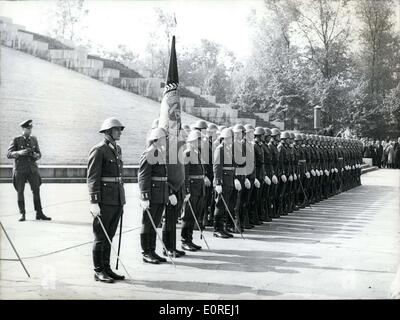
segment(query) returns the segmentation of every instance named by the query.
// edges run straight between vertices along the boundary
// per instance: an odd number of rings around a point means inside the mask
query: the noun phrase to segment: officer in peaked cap
[[[25,221],[25,209],[24,190],[26,182],[28,181],[31,187],[33,194],[33,201],[37,220],[52,220],[43,214],[40,196],[40,186],[42,182],[36,162],[42,157],[37,138],[31,135],[33,125],[31,119],[19,123],[23,131],[21,136],[13,138],[8,149],[7,158],[14,159],[13,178],[13,185],[18,194],[18,205],[21,216],[20,221]]]
[[[108,118],[102,124],[99,132],[104,134],[104,139],[92,148],[89,154],[87,173],[87,183],[89,191],[91,205],[90,210],[94,218],[93,223],[93,232],[95,238],[93,248],[94,277],[96,281],[111,283],[115,280],[123,280],[124,276],[118,275],[111,270],[110,261],[111,246],[107,239],[99,220],[100,218],[111,242],[115,234],[120,219],[123,213],[123,207],[125,203],[125,193],[123,183],[123,171],[122,152],[120,146],[116,144],[120,139],[121,133],[125,128],[117,118]]]

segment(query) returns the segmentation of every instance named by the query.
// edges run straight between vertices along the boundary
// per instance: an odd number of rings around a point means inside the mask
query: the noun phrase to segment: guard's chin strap
[[[112,137],[112,136],[107,133],[105,135],[105,139],[115,147],[116,150],[116,144],[117,146],[116,142]]]

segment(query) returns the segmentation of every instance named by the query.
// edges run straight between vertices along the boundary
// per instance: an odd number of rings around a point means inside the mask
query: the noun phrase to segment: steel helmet
[[[246,132],[254,131],[256,129],[250,124],[246,124],[244,127]]]
[[[243,132],[245,131],[245,127],[241,124],[235,124],[237,125],[233,126],[232,131],[235,133],[239,132]]]
[[[265,135],[267,136],[271,136],[272,135],[272,131],[268,128],[264,128]]]
[[[167,135],[167,131],[163,128],[153,128],[149,136],[148,140],[152,141],[157,140],[163,137],[166,137]]]
[[[306,140],[307,139],[307,135],[306,134],[302,134],[302,140]]]
[[[294,139],[295,141],[299,141],[303,140],[303,135],[299,133],[295,135]]]
[[[281,134],[279,133],[281,133],[279,129],[275,128],[274,127],[271,131],[271,136],[277,136]]]
[[[194,130],[190,132],[186,140],[188,142],[195,141],[202,137],[201,132],[197,130]]]
[[[262,127],[256,127],[254,133],[254,135],[261,135],[265,134],[264,128]]]
[[[289,132],[285,131],[281,133],[280,137],[281,139],[285,139],[290,138],[290,136]]]
[[[208,126],[207,125],[206,121],[202,120],[199,120],[195,122],[193,126],[194,129],[198,129],[200,130],[207,129]]]
[[[224,128],[221,132],[221,133],[219,137],[220,138],[226,138],[231,137],[233,136],[233,132],[232,129],[228,128]]]
[[[226,128],[227,127],[223,125],[220,125],[219,127],[218,125],[218,129],[221,133],[222,130]]]
[[[295,133],[293,132],[288,133],[290,134],[290,139],[294,139],[295,137]]]
[[[106,119],[102,124],[100,129],[99,132],[102,133],[112,128],[117,127],[121,128],[122,131],[125,128],[119,120],[113,117]]]
[[[217,125],[213,123],[209,123],[207,129],[209,131],[217,131],[218,129]]]

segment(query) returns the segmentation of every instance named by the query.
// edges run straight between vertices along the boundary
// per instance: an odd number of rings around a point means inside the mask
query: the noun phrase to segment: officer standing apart
[[[104,140],[93,147],[90,152],[88,161],[87,180],[91,203],[90,210],[94,218],[93,223],[93,230],[95,239],[93,246],[94,279],[98,281],[110,283],[116,280],[122,280],[126,277],[116,274],[111,270],[110,263],[111,244],[109,243],[100,223],[100,218],[111,242],[115,234],[119,221],[123,211],[123,206],[125,203],[125,195],[122,176],[123,168],[121,149],[116,143],[119,139],[124,128],[120,121],[115,118],[108,118],[103,123],[99,132],[104,134]]]
[[[23,129],[22,135],[14,138],[10,144],[7,155],[7,159],[14,159],[13,178],[13,185],[18,194],[18,205],[21,216],[20,221],[25,221],[25,207],[24,192],[26,181],[30,184],[33,195],[34,208],[36,212],[36,220],[52,220],[43,214],[42,209],[40,195],[40,186],[42,182],[36,162],[41,158],[41,152],[39,147],[37,137],[31,136],[32,130],[32,120],[27,120],[19,124]]]

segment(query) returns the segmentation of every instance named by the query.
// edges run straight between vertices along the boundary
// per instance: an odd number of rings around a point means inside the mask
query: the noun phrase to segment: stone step
[[[42,178],[42,183],[86,183],[86,178],[80,177],[56,177],[52,178]],[[137,177],[124,177],[124,179],[123,179],[125,183],[136,183],[137,181]],[[0,183],[12,183],[12,178],[10,177],[4,177],[0,178]]]
[[[368,166],[363,168],[362,166],[361,173],[362,174],[363,174],[373,171],[378,170],[378,167],[376,166],[371,166],[373,167]]]

